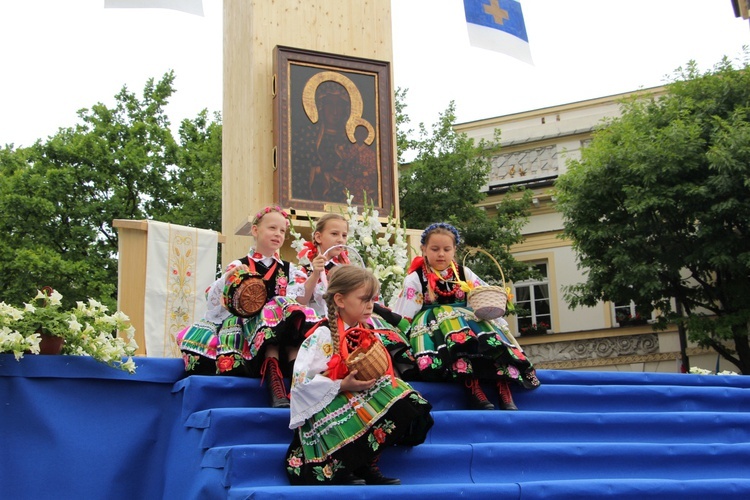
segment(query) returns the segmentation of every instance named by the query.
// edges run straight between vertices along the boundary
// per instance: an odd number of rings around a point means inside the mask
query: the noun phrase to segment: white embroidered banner
[[[180,353],[175,341],[175,335],[180,331],[202,317],[206,309],[205,291],[216,277],[218,232],[199,229],[148,220],[146,279],[144,319],[144,331],[146,342],[146,355],[150,357],[179,357]]]

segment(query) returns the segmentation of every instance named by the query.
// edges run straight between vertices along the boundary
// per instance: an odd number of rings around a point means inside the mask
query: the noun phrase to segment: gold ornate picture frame
[[[283,206],[306,211],[324,211],[332,205],[345,205],[347,191],[354,197],[353,204],[362,205],[365,199],[385,214],[390,213],[395,198],[394,171],[392,92],[390,81],[390,64],[385,62],[279,46],[273,50],[276,67],[274,88],[275,198]]]

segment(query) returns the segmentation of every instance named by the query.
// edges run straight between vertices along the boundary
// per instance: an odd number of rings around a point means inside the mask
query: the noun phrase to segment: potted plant
[[[92,298],[85,302],[78,302],[74,308],[66,309],[62,306],[62,294],[49,287],[45,287],[21,309],[0,301],[0,352],[13,353],[17,360],[25,354],[35,354],[46,353],[48,343],[57,344],[52,353],[88,356],[108,365],[132,373],[136,371],[132,357],[138,347],[133,339],[134,329],[129,323],[129,319],[121,310],[110,315],[106,306]],[[118,331],[126,335],[127,341],[117,335]]]
[[[628,313],[619,312],[616,315],[616,319],[620,327],[644,325],[647,324],[647,320],[638,313],[634,316]]]
[[[527,327],[521,327],[519,331],[522,336],[545,335],[547,334],[550,327],[550,325],[544,322],[534,323]]]

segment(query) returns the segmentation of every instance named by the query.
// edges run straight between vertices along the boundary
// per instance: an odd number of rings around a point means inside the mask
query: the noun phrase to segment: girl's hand
[[[312,262],[312,270],[313,274],[319,274],[325,271],[325,267],[326,259],[320,254],[316,255]]]
[[[342,381],[340,387],[340,392],[356,392],[366,390],[372,387],[375,383],[377,379],[374,379],[363,381],[356,379],[355,376],[358,371],[353,369]]]

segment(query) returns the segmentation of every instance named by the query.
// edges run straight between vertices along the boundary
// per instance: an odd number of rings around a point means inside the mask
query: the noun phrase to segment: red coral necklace
[[[428,277],[428,285],[439,295],[445,297],[454,296],[461,286],[456,282],[450,286],[449,281],[453,276],[453,270],[449,267],[447,275],[444,279],[439,273],[429,269],[428,268],[425,260],[423,263],[423,270],[426,277]],[[446,291],[442,291],[439,287],[437,282],[438,280],[446,284],[450,288]],[[429,278],[431,274],[437,278],[437,280]]]

